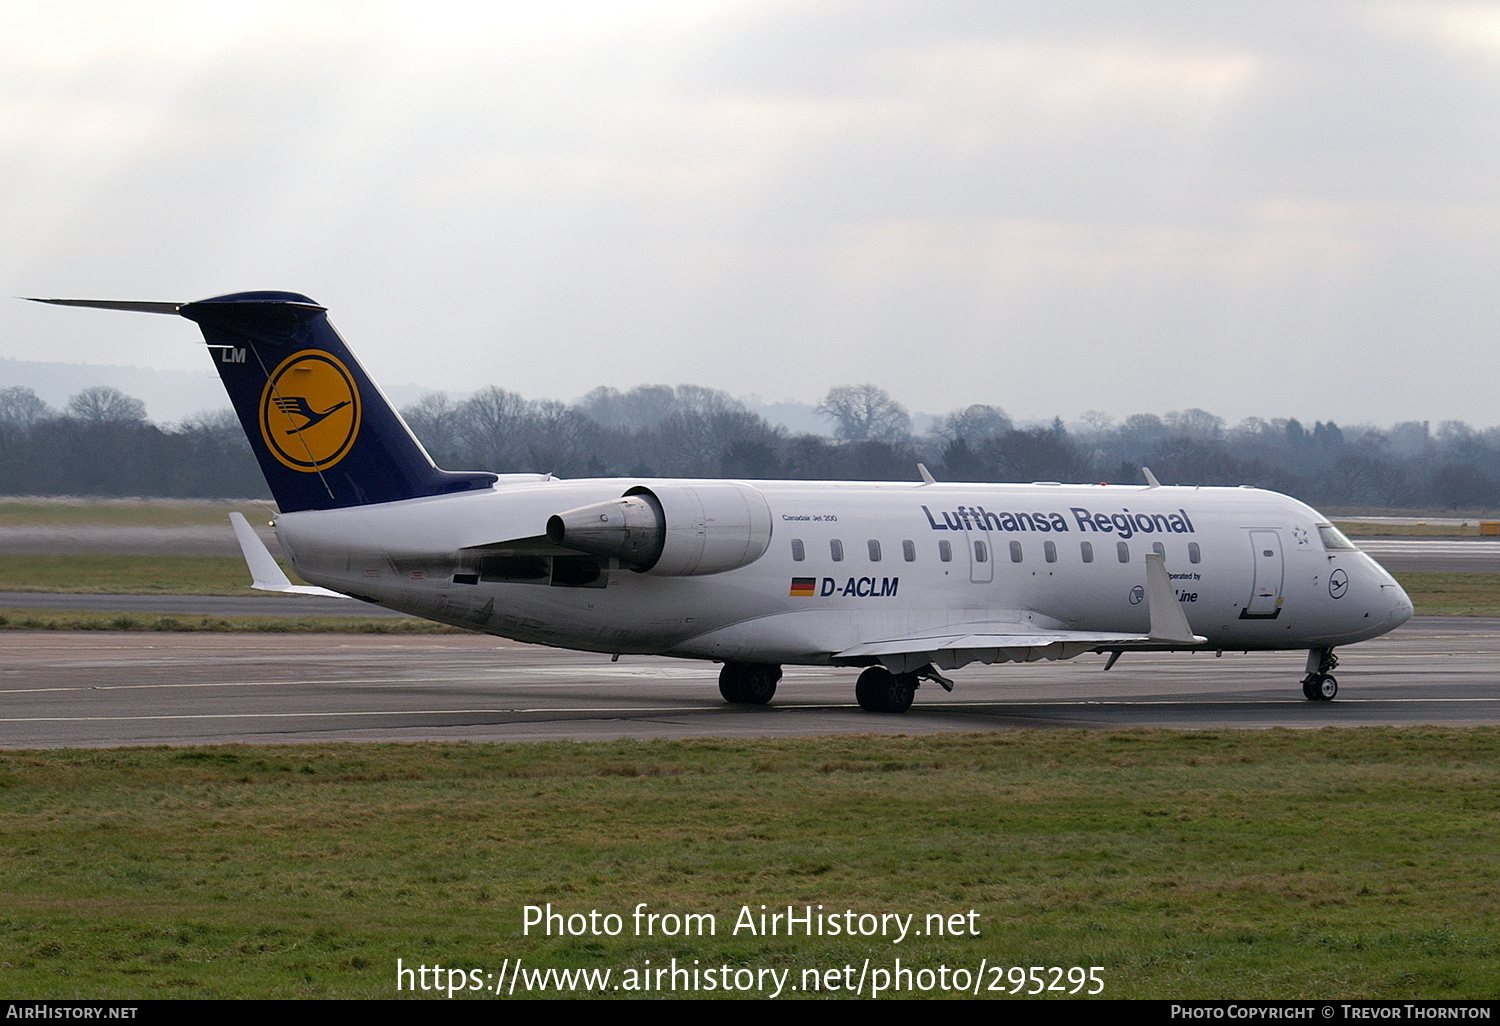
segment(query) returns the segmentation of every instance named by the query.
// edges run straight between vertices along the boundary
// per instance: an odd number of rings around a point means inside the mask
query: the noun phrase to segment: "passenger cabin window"
[[[1117,543],[1117,554],[1120,563],[1130,563],[1129,545],[1125,542],[1121,541]]]
[[[1094,558],[1093,548],[1091,542],[1085,541],[1080,543],[1081,558],[1084,563],[1092,563]]]
[[[952,562],[952,554],[951,543],[947,540],[940,540],[938,544],[940,560],[944,562]]]
[[[878,540],[872,539],[868,541],[868,551],[870,561],[875,562],[881,561],[881,547]]]
[[[1165,548],[1163,543],[1159,542],[1154,542],[1151,549],[1165,560]]]
[[[1046,562],[1051,563],[1057,562],[1057,549],[1054,542],[1049,540],[1044,542],[1044,557]]]
[[[988,561],[988,555],[986,543],[981,540],[975,540],[973,544],[975,562],[982,563]]]
[[[1201,550],[1198,542],[1189,542],[1188,547],[1188,552],[1190,563],[1197,564],[1201,562]]]
[[[914,562],[916,559],[916,548],[913,540],[903,540],[902,544],[903,556],[904,560],[908,562]]]
[[[830,549],[831,559],[836,562],[844,560],[844,550],[841,540],[833,538],[830,542]]]
[[[1009,544],[1010,554],[1012,562],[1017,563],[1022,562],[1023,556],[1021,542],[1012,540]]]
[[[805,547],[802,539],[791,539],[791,546],[792,556],[794,560],[799,562],[805,560]]]

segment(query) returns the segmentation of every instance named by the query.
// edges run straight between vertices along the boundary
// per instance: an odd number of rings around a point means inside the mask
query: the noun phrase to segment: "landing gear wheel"
[[[1320,681],[1317,685],[1317,694],[1316,699],[1322,701],[1330,701],[1334,699],[1338,690],[1338,685],[1335,677],[1330,674],[1323,674]]]
[[[776,691],[777,685],[782,674],[781,667],[773,664],[753,664],[730,662],[724,664],[719,677],[719,689],[726,702],[735,704],[764,705],[770,702]]]
[[[1302,688],[1305,697],[1311,701],[1332,701],[1336,695],[1338,690],[1337,679],[1330,674],[1311,674],[1303,682]]]
[[[875,666],[862,671],[856,685],[856,697],[862,709],[873,712],[903,713],[909,709],[914,699],[915,690],[919,682],[915,674],[892,674],[883,667]]]

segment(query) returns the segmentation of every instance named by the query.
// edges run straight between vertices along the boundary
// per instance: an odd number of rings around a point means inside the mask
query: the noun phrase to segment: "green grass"
[[[395,961],[498,972],[507,957],[532,967],[624,969],[669,963],[791,970],[905,966],[1102,966],[1107,997],[1490,998],[1500,989],[1500,730],[1374,729],[1305,731],[1016,731],[984,735],[524,744],[327,745],[0,753],[0,970],[12,997],[395,997]],[[730,929],[743,905],[914,914],[978,912],[978,936],[881,938],[733,936]],[[523,907],[550,903],[561,913],[629,913],[641,901],[653,911],[714,914],[714,937],[522,936]]]
[[[0,527],[27,526],[63,527],[174,527],[208,525],[228,527],[227,513],[233,510],[241,512],[253,523],[266,522],[274,508],[269,501],[242,500],[100,499],[48,498],[0,498]]]
[[[102,553],[66,554],[0,554],[0,591],[106,594],[156,594],[257,595],[250,587],[250,575],[243,558],[232,556],[133,555]]]
[[[1402,572],[1393,574],[1412,600],[1418,615],[1500,616],[1500,574],[1472,573]]]

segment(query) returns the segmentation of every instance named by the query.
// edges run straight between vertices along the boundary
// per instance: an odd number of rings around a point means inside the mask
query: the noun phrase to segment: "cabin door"
[[[1282,604],[1282,592],[1284,572],[1283,555],[1279,533],[1273,530],[1251,530],[1248,535],[1253,552],[1253,583],[1250,598],[1241,615],[1242,619],[1258,618],[1271,619],[1278,617]]]

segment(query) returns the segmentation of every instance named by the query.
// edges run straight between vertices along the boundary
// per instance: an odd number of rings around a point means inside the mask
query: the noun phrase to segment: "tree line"
[[[438,464],[444,468],[553,473],[558,476],[723,477],[748,479],[915,480],[920,461],[940,480],[1140,483],[1145,465],[1164,483],[1203,485],[1251,484],[1292,494],[1316,505],[1484,510],[1500,504],[1500,428],[1477,430],[1459,421],[1402,423],[1389,428],[1251,417],[1233,426],[1200,409],[1114,418],[1092,410],[1075,423],[1017,424],[997,405],[973,405],[949,412],[924,433],[914,432],[908,411],[883,390],[869,384],[834,387],[817,408],[830,427],[830,435],[791,432],[768,421],[725,392],[699,386],[646,385],[627,390],[599,387],[575,403],[529,399],[493,386],[458,401],[433,392],[401,412]],[[230,410],[203,413],[168,426],[149,422],[142,402],[108,386],[84,389],[57,411],[26,387],[0,387],[0,490],[2,494],[195,497],[265,497],[266,488],[237,419]]]

